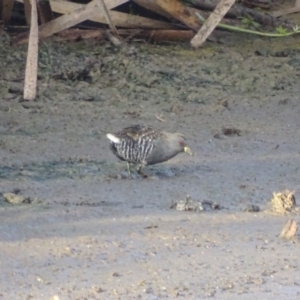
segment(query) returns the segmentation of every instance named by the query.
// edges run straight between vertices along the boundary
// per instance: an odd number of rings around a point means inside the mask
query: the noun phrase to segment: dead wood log
[[[24,90],[24,94],[23,96],[24,100],[34,100],[36,96],[37,82],[37,78],[38,56],[38,22],[37,9],[36,0],[31,0],[31,22],[29,40],[27,56],[26,65],[25,75]]]
[[[110,15],[115,25],[121,27],[127,28],[158,29],[175,29],[176,25],[171,24],[167,22],[155,20],[130,14],[110,10]],[[65,14],[71,13],[74,10],[85,6],[83,5],[71,2],[58,0],[50,0],[51,7],[53,11],[58,13]],[[96,22],[102,23],[106,23],[105,16],[100,14],[89,18],[89,20]],[[19,2],[23,3],[23,0],[16,0]]]
[[[45,38],[53,35],[53,34],[76,25],[96,15],[101,15],[105,18],[98,1],[94,0],[86,5],[79,7],[81,8],[76,9],[71,13],[62,16],[47,23],[40,26],[39,29],[39,38]],[[18,36],[12,40],[12,44],[20,44],[28,41],[28,33],[25,33]],[[109,9],[113,8],[118,2],[117,7],[120,3],[129,1],[127,0],[116,0],[112,1],[108,1],[107,5]]]
[[[130,14],[128,14],[116,11],[110,11],[110,15],[114,22],[116,26],[124,27],[129,28],[143,28],[170,29],[175,27],[173,25],[166,22],[151,19]],[[82,6],[82,5],[76,3],[58,0],[50,0],[51,6],[53,10],[58,13],[64,14],[69,13],[78,8]],[[106,23],[104,16],[99,15],[89,18],[89,20],[96,22],[102,23]]]

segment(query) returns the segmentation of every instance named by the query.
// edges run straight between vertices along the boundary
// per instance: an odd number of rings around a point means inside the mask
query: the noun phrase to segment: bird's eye
[[[184,146],[185,145],[184,141],[180,140],[179,142],[180,146]]]

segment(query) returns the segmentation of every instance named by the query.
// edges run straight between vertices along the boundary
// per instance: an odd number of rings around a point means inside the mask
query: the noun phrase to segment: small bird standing
[[[181,152],[185,152],[192,156],[192,151],[187,145],[183,134],[179,133],[170,133],[155,129],[151,126],[143,125],[134,125],[125,128],[122,130],[114,134],[108,132],[107,137],[110,141],[110,148],[114,155],[115,155],[121,160],[127,162],[127,168],[130,178],[131,176],[131,164],[135,164],[137,167],[136,169],[138,173],[145,178],[148,176],[141,171],[142,167],[159,163],[169,160]]]

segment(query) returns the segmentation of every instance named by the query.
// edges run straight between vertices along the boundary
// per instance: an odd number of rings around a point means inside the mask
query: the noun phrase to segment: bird
[[[148,165],[152,165],[164,162],[172,158],[178,154],[184,152],[190,155],[194,155],[186,143],[185,136],[180,133],[171,133],[156,129],[149,125],[144,125],[136,124],[125,128],[116,133],[107,133],[106,135],[110,142],[110,149],[115,156],[122,161],[127,161],[127,169],[130,179],[131,177],[131,166],[135,164],[137,173],[144,178],[148,177],[146,174],[142,172],[142,168]]]

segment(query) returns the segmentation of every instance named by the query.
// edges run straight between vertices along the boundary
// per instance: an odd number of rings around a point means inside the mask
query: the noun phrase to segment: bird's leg
[[[144,178],[148,178],[148,175],[147,175],[141,171],[142,165],[138,165],[136,170],[138,174]]]
[[[127,171],[130,179],[131,177],[132,179],[131,172],[131,163],[129,162],[127,162]]]

